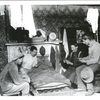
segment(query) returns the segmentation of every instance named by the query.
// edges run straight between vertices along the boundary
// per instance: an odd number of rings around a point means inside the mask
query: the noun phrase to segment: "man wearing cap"
[[[20,53],[14,57],[13,60],[14,61],[9,62],[4,68],[2,72],[0,74],[0,84],[3,94],[12,94],[10,95],[17,94],[19,92],[21,92],[22,95],[28,95],[29,93],[29,84],[30,80],[26,77],[27,78],[24,77],[23,79],[22,75],[19,70],[20,70],[21,65],[23,60],[24,55]]]
[[[85,63],[84,65],[80,66],[77,68],[76,67],[77,82],[78,89],[76,90],[86,90],[88,91],[86,95],[92,95],[94,92],[93,83],[92,83],[94,79],[94,74],[99,68],[98,59],[99,61],[100,53],[100,44],[94,40],[94,38],[93,33],[91,34],[84,34],[82,38],[83,38],[83,43],[89,46],[89,55],[86,57],[78,59],[83,63]]]

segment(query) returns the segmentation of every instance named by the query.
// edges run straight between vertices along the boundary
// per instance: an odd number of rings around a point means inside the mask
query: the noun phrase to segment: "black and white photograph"
[[[78,1],[72,1],[68,2],[57,0],[59,1],[41,1],[43,2],[37,1],[9,1],[3,1],[5,2],[0,1],[0,96],[100,96],[100,2],[94,1],[96,2],[90,2],[84,1],[79,3]]]

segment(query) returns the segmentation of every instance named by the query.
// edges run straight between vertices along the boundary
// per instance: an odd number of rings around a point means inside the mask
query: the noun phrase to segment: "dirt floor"
[[[76,92],[75,89],[69,89],[68,87],[67,88],[59,89],[51,90],[37,91],[39,92],[35,93],[35,96],[86,96],[84,95],[88,92],[84,91],[80,91]],[[100,96],[100,92],[99,94],[100,90],[100,87],[95,87],[96,90],[95,91],[99,93],[95,93],[92,95],[90,96]]]

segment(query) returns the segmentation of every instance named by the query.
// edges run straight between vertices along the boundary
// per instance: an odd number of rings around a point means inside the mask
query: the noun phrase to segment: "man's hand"
[[[30,79],[28,75],[23,75],[24,82],[25,81],[29,83],[30,83]]]
[[[77,59],[82,60],[84,58],[79,58]]]
[[[85,63],[86,63],[86,60],[82,59],[79,59],[80,62]]]
[[[73,65],[73,63],[68,60],[64,60],[64,62],[70,65]]]
[[[39,67],[38,66],[37,63],[34,67],[35,68]]]

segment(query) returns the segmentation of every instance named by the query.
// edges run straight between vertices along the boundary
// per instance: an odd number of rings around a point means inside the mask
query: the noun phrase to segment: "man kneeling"
[[[14,57],[13,61],[8,63],[4,68],[2,72],[0,74],[0,84],[3,94],[12,94],[10,95],[15,94],[17,94],[15,93],[21,92],[21,95],[28,95],[29,93],[29,85],[30,79],[27,77],[23,77],[20,71],[20,69],[23,59],[24,55],[20,54],[19,54],[15,57]]]

